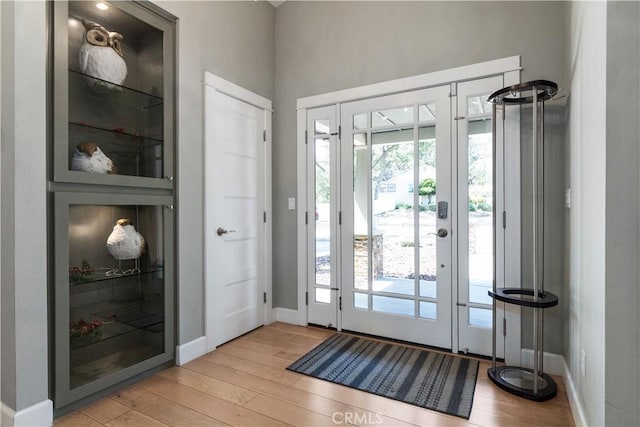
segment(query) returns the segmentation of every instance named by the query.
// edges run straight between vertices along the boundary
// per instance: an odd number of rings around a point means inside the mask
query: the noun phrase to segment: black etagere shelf
[[[492,103],[493,119],[495,124],[498,107],[505,109],[509,106],[532,105],[532,139],[531,143],[532,157],[532,229],[533,233],[532,264],[532,287],[505,287],[497,288],[494,278],[493,289],[488,292],[493,301],[493,345],[492,364],[488,371],[489,378],[499,387],[513,394],[535,401],[546,401],[557,395],[557,386],[554,380],[544,372],[543,356],[544,352],[543,334],[544,324],[544,310],[558,305],[558,297],[544,289],[544,265],[543,261],[544,241],[544,107],[545,101],[552,99],[558,90],[557,83],[545,80],[536,80],[500,89],[489,96],[488,101]],[[533,369],[507,365],[497,366],[496,355],[496,301],[533,309],[533,342],[534,352]],[[493,132],[494,156],[493,160],[495,171],[496,132]],[[496,237],[494,233],[494,274],[496,270],[495,262]]]

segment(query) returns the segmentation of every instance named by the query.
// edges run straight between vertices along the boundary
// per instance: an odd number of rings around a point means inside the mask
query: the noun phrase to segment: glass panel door
[[[173,41],[173,25],[144,7],[128,2],[112,2],[104,10],[96,8],[94,3],[82,1],[59,2],[54,9],[54,18],[56,27],[53,93],[56,100],[56,107],[53,112],[53,130],[55,138],[55,149],[52,154],[55,181],[109,185],[135,185],[141,187],[172,188],[174,128],[172,118],[174,114]]]
[[[336,113],[336,107],[332,106],[308,111],[307,136],[308,184],[309,204],[306,209],[309,234],[309,244],[310,264],[307,295],[308,309],[308,322],[329,327],[337,327],[337,271],[339,261],[337,239],[337,163],[338,159]]]
[[[58,192],[55,196],[56,257],[55,288],[57,333],[55,337],[56,403],[61,407],[86,395],[97,392],[173,358],[173,282],[172,197],[143,195]]]
[[[493,270],[494,264],[493,238],[494,234],[493,212],[502,212],[502,207],[498,205],[502,197],[494,201],[493,174],[493,130],[491,105],[487,101],[489,94],[502,87],[502,76],[457,84],[457,104],[458,118],[457,122],[458,134],[458,179],[459,231],[458,240],[459,250],[458,293],[459,350],[476,354],[491,355],[492,301],[487,292],[492,288],[494,274]],[[504,345],[503,341],[498,347],[499,358],[503,353]],[[502,185],[496,189],[495,195],[502,195]],[[502,321],[500,321],[498,335],[502,335]]]
[[[342,238],[342,329],[352,330],[451,349],[451,269],[452,265],[449,204],[451,200],[450,167],[451,163],[449,90],[447,86],[344,104],[341,108],[341,122],[351,124],[343,132],[341,177]],[[442,216],[437,215],[438,201],[442,207]]]

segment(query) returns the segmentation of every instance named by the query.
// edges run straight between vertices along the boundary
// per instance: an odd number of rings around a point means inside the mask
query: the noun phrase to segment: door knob
[[[221,236],[228,233],[233,233],[236,231],[234,230],[227,230],[221,227],[218,227],[216,231],[217,235],[220,236]]]
[[[437,235],[442,238],[447,236],[448,234],[448,233],[447,229],[443,228],[439,228],[437,232]]]

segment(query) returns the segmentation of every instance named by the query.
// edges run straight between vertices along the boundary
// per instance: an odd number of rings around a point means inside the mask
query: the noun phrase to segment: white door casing
[[[267,315],[270,311],[270,291],[271,283],[270,224],[267,220],[270,209],[270,140],[271,102],[261,97],[209,73],[205,73],[205,305],[205,331],[208,351],[267,322]]]

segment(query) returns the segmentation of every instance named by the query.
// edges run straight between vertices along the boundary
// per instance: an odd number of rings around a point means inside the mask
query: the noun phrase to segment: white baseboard
[[[544,373],[556,375],[560,376],[564,376],[566,363],[564,357],[559,354],[549,353],[545,352],[543,356]],[[521,349],[521,366],[531,369],[533,368],[534,352],[530,349]]]
[[[576,427],[586,427],[588,426],[583,408],[578,395],[576,387],[572,379],[570,371],[565,359],[564,362],[564,370],[563,377],[568,398]]]
[[[4,426],[25,427],[47,427],[53,425],[53,402],[48,399],[43,401],[22,410],[16,412],[3,403],[0,403],[0,425]]]
[[[176,348],[176,365],[181,366],[197,358],[202,356],[207,353],[206,342],[206,337],[202,336],[182,345],[178,345]]]
[[[578,395],[576,387],[573,381],[567,364],[564,356],[558,354],[548,353],[544,353],[544,372],[550,374],[562,376],[570,406],[576,427],[587,427],[587,424],[583,408]],[[522,360],[522,367],[533,368],[533,350],[529,349],[521,349]]]
[[[7,426],[9,427],[13,426],[13,420],[15,415],[15,411],[12,410],[12,409],[2,402],[0,402],[0,426]]]
[[[298,325],[299,323],[299,315],[297,310],[288,309],[279,307],[272,308],[272,318],[274,321],[278,321],[291,324]]]

